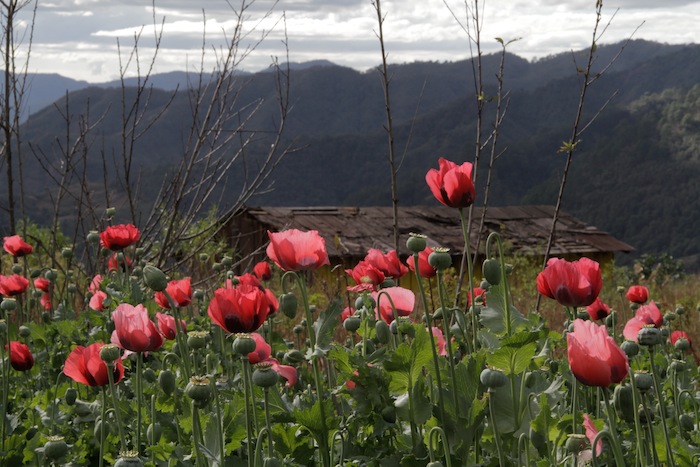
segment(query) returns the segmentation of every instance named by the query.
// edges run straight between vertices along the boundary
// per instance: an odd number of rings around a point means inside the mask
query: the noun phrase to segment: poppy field
[[[317,290],[331,267],[324,240],[315,230],[270,232],[265,258],[250,270],[234,275],[232,257],[199,257],[205,271],[162,271],[144,259],[139,227],[113,222],[112,214],[86,238],[86,247],[100,252],[96,275],[85,276],[79,264],[66,275],[44,265],[30,241],[17,235],[4,238],[0,286],[2,318],[0,322],[1,402],[0,465],[147,466],[459,466],[640,465],[695,466],[699,458],[697,359],[688,328],[690,310],[679,307],[664,312],[645,285],[615,284],[624,309],[614,310],[603,295],[602,265],[590,259],[551,258],[544,269],[529,279],[532,287],[565,318],[563,330],[554,330],[539,311],[518,309],[510,285],[513,271],[498,233],[487,238],[485,260],[474,266],[466,241],[463,272],[449,253],[418,232],[403,238],[412,254],[403,259],[396,251],[371,250],[355,267],[340,272],[344,280]],[[466,212],[476,198],[471,165],[442,160],[426,174],[427,187],[438,202],[455,209],[468,239]],[[61,259],[73,258],[74,251],[65,247]],[[416,290],[404,285],[413,276]]]

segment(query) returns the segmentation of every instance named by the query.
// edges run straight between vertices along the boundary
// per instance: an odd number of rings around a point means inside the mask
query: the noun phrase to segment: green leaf
[[[399,346],[389,359],[384,362],[384,367],[392,378],[390,388],[393,391],[401,393],[408,391],[409,387],[415,385],[423,370],[432,360],[432,352],[428,333],[422,326],[414,325],[415,335],[410,345],[403,343]]]
[[[507,324],[508,320],[505,310],[504,300],[506,293],[506,281],[502,281],[500,284],[490,287],[486,294],[486,299],[487,306],[481,309],[479,317],[481,324],[493,333],[500,335],[506,334],[508,328]],[[509,300],[510,318],[510,329],[511,333],[528,327],[529,322],[512,304],[512,300]]]
[[[341,304],[339,300],[330,302],[328,308],[320,314],[317,320],[312,324],[316,335],[316,347],[325,352],[329,350],[334,337],[342,310]]]

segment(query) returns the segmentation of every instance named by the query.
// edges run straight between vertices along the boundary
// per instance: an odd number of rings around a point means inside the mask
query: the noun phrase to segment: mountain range
[[[589,87],[584,110],[584,122],[593,120],[576,146],[562,209],[634,246],[638,253],[667,253],[680,258],[700,254],[700,77],[700,45],[672,45],[636,40],[598,47],[593,67],[599,78]],[[284,141],[297,149],[282,160],[260,194],[248,200],[252,205],[387,205],[391,203],[384,91],[377,70],[362,72],[322,61],[290,66],[289,94],[291,105],[283,134]],[[529,61],[507,52],[504,62],[503,89],[508,92],[506,117],[499,129],[498,157],[494,164],[489,191],[489,205],[555,204],[565,158],[558,150],[571,136],[587,51],[574,51]],[[436,203],[425,183],[425,174],[442,157],[455,161],[471,161],[475,155],[476,109],[473,61],[421,62],[390,65],[390,93],[398,171],[399,204],[410,205]],[[129,90],[135,81],[126,80],[127,93],[123,95],[121,82],[91,84],[53,75],[31,75],[23,133],[23,143],[49,161],[56,145],[66,139],[66,121],[77,122],[89,112],[95,122],[87,157],[89,179],[99,183],[110,170],[104,159],[120,150],[122,100],[134,98]],[[161,180],[182,157],[188,115],[192,112],[189,87],[198,77],[179,72],[151,76],[150,107],[154,113],[168,104],[167,110],[134,145],[134,164],[143,180],[156,175]],[[278,75],[268,72],[240,73],[239,106],[257,105],[248,122],[261,134],[275,130],[276,121]],[[30,217],[40,222],[51,211],[45,173],[37,164],[38,158],[27,157],[25,172]],[[493,122],[500,54],[482,56],[485,105],[483,119],[486,136]],[[236,167],[217,201],[225,206],[228,190],[235,190],[241,167]],[[478,176],[477,204],[483,202],[486,159],[481,160]],[[145,183],[141,195],[151,200],[157,190]],[[263,151],[270,142],[262,136],[251,149]],[[5,203],[5,193],[0,193],[0,203]]]

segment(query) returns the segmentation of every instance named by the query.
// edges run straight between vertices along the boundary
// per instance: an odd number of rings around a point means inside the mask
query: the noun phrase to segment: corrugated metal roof
[[[393,248],[393,216],[391,207],[344,207],[319,206],[315,207],[246,207],[242,213],[253,218],[268,230],[279,231],[290,228],[305,230],[316,230],[325,238],[328,252],[331,257],[364,256],[369,248],[376,248],[385,251]],[[527,206],[489,207],[486,212],[484,241],[489,232],[497,231],[513,251],[525,254],[542,255],[546,246],[555,207],[544,205]],[[399,208],[399,225],[401,236],[400,254],[409,254],[405,247],[405,240],[410,232],[420,233],[427,236],[429,245],[449,248],[453,253],[461,253],[463,246],[463,235],[457,210],[443,206],[414,206]],[[634,251],[633,247],[566,213],[560,213],[555,241],[550,254],[555,256],[591,254]],[[477,230],[483,208],[474,208],[471,235],[471,248],[476,246]]]

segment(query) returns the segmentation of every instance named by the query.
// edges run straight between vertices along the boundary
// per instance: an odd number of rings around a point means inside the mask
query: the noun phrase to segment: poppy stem
[[[180,354],[185,373],[185,378],[188,382],[192,375],[189,358],[189,352],[187,344],[187,339],[184,338],[184,331],[182,328],[182,322],[178,305],[165,288],[162,292],[168,301],[175,320],[176,334],[176,340]]]
[[[254,463],[254,449],[253,444],[254,442],[252,426],[252,418],[250,405],[253,395],[248,377],[249,365],[248,356],[244,354],[241,354],[241,362],[243,369],[243,373],[242,377],[244,385],[245,407],[245,420],[247,436],[247,440],[246,447],[247,445],[248,466],[253,467]]]
[[[613,449],[616,465],[621,466],[626,465],[620,444],[619,437],[619,433],[617,429],[616,418],[616,413],[612,410],[610,405],[608,388],[603,386],[603,397],[606,409],[608,424],[610,428],[610,438],[612,442]],[[592,445],[593,451],[595,451],[595,445]]]
[[[141,449],[142,420],[143,385],[142,370],[142,363],[143,357],[141,352],[137,352],[136,371],[137,399],[136,444],[135,449],[140,455]]]
[[[121,420],[120,411],[118,405],[118,400],[116,392],[116,388],[114,382],[114,377],[113,375],[115,363],[111,362],[110,363],[106,363],[108,371],[107,370],[110,389],[115,416],[117,423],[121,446],[121,451],[127,451],[127,447],[124,435],[123,428]]]
[[[464,210],[460,207],[458,209],[464,240],[464,254],[466,258],[469,288],[467,289],[468,297],[472,297],[472,302],[474,301],[473,297],[474,291],[473,265],[470,250],[470,241],[469,226],[464,214]],[[477,322],[476,315],[472,310],[471,314],[472,324],[472,335],[473,351],[476,351],[478,343]]]
[[[443,312],[443,317],[442,321],[445,335],[445,345],[448,355],[448,364],[452,386],[453,402],[455,409],[455,416],[457,420],[460,418],[460,408],[457,393],[457,382],[454,364],[454,354],[452,348],[452,338],[450,329],[451,313],[449,313],[446,305],[445,296],[444,284],[442,280],[442,270],[437,270],[438,293],[440,302]],[[431,336],[431,341],[433,340],[432,335],[432,328],[429,328],[429,332]],[[438,368],[436,366],[436,373],[438,372]]]
[[[665,444],[667,452],[667,460],[669,467],[675,467],[675,463],[672,449],[671,447],[669,435],[666,418],[666,407],[661,386],[660,385],[654,358],[654,350],[653,346],[649,346],[650,361],[651,365],[654,388],[658,399],[659,409],[664,435]]]
[[[106,393],[106,389],[102,385],[102,405],[101,412],[100,435],[100,452],[99,467],[102,467],[104,464],[105,438],[106,414],[107,413],[106,406],[107,399]]]

